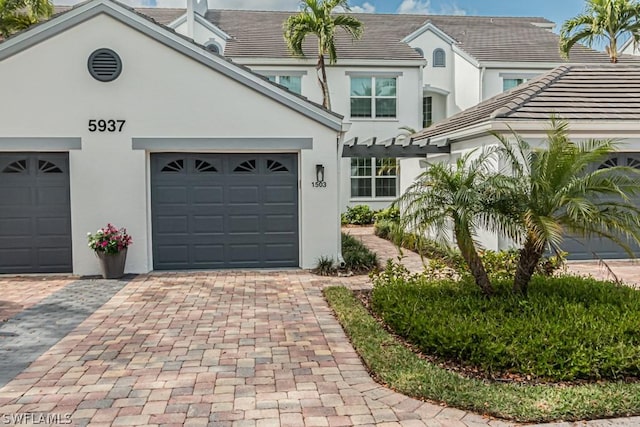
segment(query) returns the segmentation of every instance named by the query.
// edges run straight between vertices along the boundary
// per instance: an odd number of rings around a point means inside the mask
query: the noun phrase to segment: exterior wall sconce
[[[317,164],[316,167],[316,182],[324,182],[325,180],[325,169],[323,165],[321,164]]]

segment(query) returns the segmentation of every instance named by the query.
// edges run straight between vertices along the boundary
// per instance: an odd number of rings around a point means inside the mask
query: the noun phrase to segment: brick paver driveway
[[[398,425],[426,425],[420,419],[452,426],[487,424],[489,420],[462,411],[416,401],[397,394],[373,382],[336,321],[321,294],[322,285],[332,282],[362,286],[367,278],[325,279],[303,272],[233,272],[149,275],[136,278],[64,338],[0,390],[0,414],[30,413],[71,414],[74,424],[117,425],[177,425],[256,426]]]
[[[341,283],[353,287],[367,286],[367,277],[326,279],[302,271],[280,272],[258,272],[254,271],[146,275],[137,277],[0,390],[0,422],[13,419],[6,417],[18,413],[59,415],[62,422],[69,413],[74,425],[130,426],[135,425],[289,426],[377,425],[382,426],[473,426],[506,424],[459,410],[413,400],[382,387],[371,379],[321,295],[322,286]],[[640,418],[618,420],[615,425],[640,425]],[[607,420],[592,425],[611,425]]]

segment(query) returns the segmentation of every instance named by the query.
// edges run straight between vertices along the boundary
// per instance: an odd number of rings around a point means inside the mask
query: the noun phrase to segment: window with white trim
[[[516,87],[521,84],[529,80],[525,78],[503,78],[503,91],[506,91]]]
[[[299,94],[303,93],[302,92],[301,87],[301,83],[302,77],[298,75],[294,76],[295,75],[268,75],[264,77],[266,77],[271,81],[279,84],[285,87],[292,92]]]
[[[397,162],[395,158],[351,158],[351,198],[394,198],[397,194]]]
[[[444,50],[440,48],[438,48],[433,51],[433,67],[446,67],[446,54]]]
[[[433,123],[433,97],[429,96],[423,96],[423,119],[422,124],[423,128],[430,127]]]
[[[352,76],[350,88],[351,118],[397,118],[397,77],[360,77]]]

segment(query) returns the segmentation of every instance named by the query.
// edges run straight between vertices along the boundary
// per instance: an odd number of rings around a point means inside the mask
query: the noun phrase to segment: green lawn
[[[325,290],[325,296],[352,342],[368,367],[381,383],[387,384],[390,388],[409,396],[445,403],[450,406],[521,422],[540,422],[556,420],[576,420],[635,415],[640,414],[640,383],[607,382],[570,386],[505,384],[466,378],[441,368],[419,357],[399,342],[376,321],[349,290],[343,287],[333,287]]]

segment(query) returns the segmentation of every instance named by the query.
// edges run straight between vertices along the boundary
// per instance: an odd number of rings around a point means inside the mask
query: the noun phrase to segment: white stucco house
[[[346,33],[339,31],[337,38],[338,63],[327,70],[333,110],[344,117],[350,126],[344,140],[351,149],[356,138],[359,145],[373,145],[390,146],[391,139],[403,133],[400,128],[420,129],[479,103],[566,62],[558,52],[558,36],[552,32],[555,24],[540,17],[496,17],[380,14],[354,14],[364,25],[364,37],[354,43]],[[311,36],[305,45],[305,58],[292,57],[283,38],[283,23],[293,12],[208,9],[207,0],[189,0],[187,9],[166,9],[152,8],[136,9],[141,13],[242,65],[318,103],[323,100],[316,77],[316,44]],[[407,149],[402,151],[392,148],[388,150],[369,150],[378,157],[366,154],[366,150],[346,150],[341,164],[340,203],[342,211],[349,205],[367,204],[377,209],[385,207],[410,184],[420,171],[420,161],[414,157],[417,150]],[[577,45],[571,52],[571,63],[608,63],[608,55]],[[396,174],[386,165],[401,164]],[[624,56],[621,61],[638,61]],[[427,151],[422,147],[419,158]]]
[[[568,121],[570,138],[575,141],[594,139],[613,139],[619,143],[619,151],[596,167],[603,168],[621,165],[640,169],[640,72],[636,65],[604,64],[568,65],[560,66],[515,88],[491,98],[419,132],[411,136],[418,142],[425,144],[446,145],[450,147],[450,153],[430,155],[430,162],[453,163],[462,156],[472,151],[478,153],[480,148],[499,144],[493,133],[501,134],[508,140],[515,140],[514,132],[534,146],[542,144],[551,125],[550,114]],[[563,243],[563,248],[571,260],[585,260],[599,257],[605,259],[617,259],[630,257],[625,250],[609,240],[598,238],[567,237]],[[479,241],[484,248],[494,250],[510,249],[513,243],[495,234],[479,230]],[[640,247],[630,242],[636,256],[640,256]],[[635,202],[640,205],[640,198]]]
[[[126,227],[135,240],[128,253],[126,272],[139,273],[155,269],[313,267],[320,256],[339,256],[340,250],[337,178],[344,127],[341,117],[202,47],[130,9],[108,0],[92,0],[0,43],[0,91],[10,102],[0,116],[0,273],[72,272],[80,275],[99,272],[94,254],[87,247],[86,235],[109,222]],[[32,78],[42,69],[52,78]]]
[[[189,0],[187,9],[132,9],[110,0],[91,0],[71,8],[62,8],[56,16],[0,43],[0,92],[9,102],[0,117],[0,273],[42,273],[61,272],[88,275],[98,273],[98,263],[86,243],[86,234],[108,223],[126,227],[135,240],[128,253],[127,273],[208,268],[311,268],[322,255],[340,259],[340,212],[348,205],[366,203],[380,209],[407,187],[421,170],[420,159],[429,153],[449,155],[451,144],[433,144],[427,139],[394,141],[402,125],[418,129],[470,107],[563,62],[557,52],[557,36],[550,31],[553,24],[543,18],[505,18],[398,15],[357,15],[365,24],[365,37],[354,43],[343,34],[338,37],[339,63],[328,70],[334,112],[323,109],[316,79],[313,39],[308,40],[308,58],[291,58],[281,32],[287,12],[209,10],[206,1]],[[608,62],[605,54],[579,47],[571,54],[573,62]],[[380,167],[400,163],[398,172]],[[49,78],[32,78],[43,69]]]

